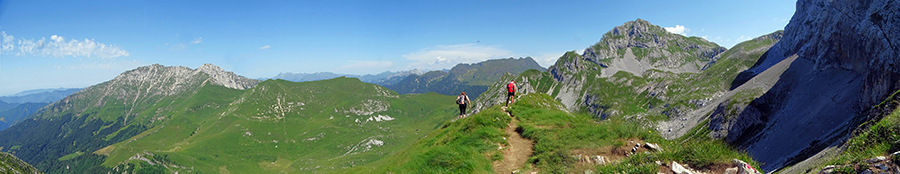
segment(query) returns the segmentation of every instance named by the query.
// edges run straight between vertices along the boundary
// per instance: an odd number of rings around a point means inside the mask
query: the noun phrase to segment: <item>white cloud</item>
[[[5,31],[0,31],[0,40],[0,44],[2,44],[2,46],[0,46],[0,53],[4,52],[11,51],[14,49],[14,44],[15,46],[14,40],[15,38],[6,34]]]
[[[49,40],[42,38],[38,40],[32,39],[20,39],[16,40],[15,37],[8,35],[3,31],[0,36],[3,36],[0,49],[5,53],[11,54],[11,51],[19,50],[15,54],[16,56],[27,55],[57,57],[89,57],[96,56],[102,58],[112,58],[124,56],[130,56],[128,52],[118,46],[105,44],[96,42],[92,39],[85,39],[81,41],[73,39],[66,42],[64,37],[56,35],[52,35]]]
[[[511,51],[506,50],[493,46],[489,46],[473,44],[461,44],[457,45],[441,45],[425,48],[413,53],[411,53],[401,56],[414,62],[409,64],[408,68],[428,69],[440,69],[451,68],[457,64],[462,63],[473,63],[487,60],[491,58],[512,57],[513,55]]]
[[[559,51],[561,52],[553,53],[548,53],[540,55],[536,57],[531,57],[540,65],[546,68],[551,66],[556,63],[556,62],[561,56],[565,54],[566,51]]]
[[[687,36],[686,33],[690,31],[690,29],[685,27],[686,26],[681,25],[677,25],[674,27],[665,27],[664,29],[669,32],[671,33],[678,34],[685,36]]]
[[[351,63],[340,67],[336,70],[346,70],[365,69],[383,69],[388,68],[393,66],[393,62],[389,61],[350,61]]]
[[[262,50],[269,49],[272,47],[270,45],[266,45],[258,48],[258,49]]]
[[[189,43],[193,44],[197,44],[202,43],[202,37],[198,37],[200,38],[196,38]]]
[[[125,61],[123,60],[111,60],[109,61],[97,61],[95,62],[81,61],[81,64],[75,65],[70,66],[69,68],[74,70],[75,69],[111,69],[115,70],[122,69],[130,69],[141,66],[146,65],[146,63],[142,61],[138,60]],[[57,68],[61,68],[58,65]]]

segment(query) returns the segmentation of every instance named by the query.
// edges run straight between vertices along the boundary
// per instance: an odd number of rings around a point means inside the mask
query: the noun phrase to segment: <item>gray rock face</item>
[[[636,75],[646,74],[647,70],[654,69],[676,73],[690,72],[695,73],[700,72],[702,68],[717,59],[719,54],[726,51],[726,49],[704,39],[695,37],[688,37],[668,32],[664,29],[641,19],[637,19],[616,27],[607,32],[599,42],[584,50],[581,54],[571,51],[564,54],[549,70],[552,76],[560,85],[552,87],[559,91],[555,97],[571,111],[586,111],[596,115],[602,115],[606,110],[604,106],[596,105],[597,97],[588,93],[585,88],[585,83],[598,78],[607,78],[620,71],[627,72]],[[583,76],[583,74],[600,72],[598,76]]]
[[[252,79],[251,79],[236,75],[232,72],[225,71],[219,67],[211,64],[204,64],[196,70],[208,74],[212,83],[218,85],[223,86],[234,89],[240,89],[240,90],[252,88],[261,81]]]
[[[734,127],[730,132],[741,132],[728,135],[725,140],[745,149],[757,160],[763,164],[763,170],[772,171],[801,160],[836,143],[866,117],[862,113],[894,91],[900,89],[900,64],[898,55],[900,44],[900,2],[885,0],[861,1],[800,0],[797,4],[797,10],[785,30],[782,40],[769,51],[758,67],[764,67],[771,62],[779,62],[790,55],[799,56],[781,76],[779,81],[765,94],[752,102],[737,118],[737,122],[748,122],[752,125]]]
[[[707,62],[714,60],[715,56],[727,50],[726,49],[703,39],[694,37],[690,38],[668,32],[661,27],[652,24],[645,20],[637,19],[611,29],[600,42],[585,50],[582,55],[584,59],[599,64],[603,64],[601,59],[614,58],[624,58],[626,54],[619,51],[630,48],[638,48],[642,50],[632,50],[639,53],[633,53],[638,60],[644,60],[655,68],[666,69],[679,69],[686,64],[695,65],[690,58],[695,58],[702,62],[701,66]]]

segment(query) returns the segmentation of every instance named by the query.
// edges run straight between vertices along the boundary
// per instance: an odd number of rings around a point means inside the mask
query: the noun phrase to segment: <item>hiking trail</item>
[[[508,174],[516,172],[523,167],[527,160],[533,153],[533,140],[523,138],[516,130],[518,127],[519,120],[510,114],[506,107],[501,107],[506,114],[512,118],[508,126],[503,130],[507,135],[508,146],[502,147],[503,156],[502,160],[498,162],[494,162],[493,168],[496,173]],[[536,169],[532,169],[532,171],[522,173],[536,173]]]

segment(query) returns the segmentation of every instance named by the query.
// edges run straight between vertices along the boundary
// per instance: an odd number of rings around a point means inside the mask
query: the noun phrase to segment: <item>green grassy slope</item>
[[[463,119],[445,122],[438,129],[431,132],[411,146],[402,150],[395,155],[359,168],[353,169],[357,173],[480,173],[492,173],[491,162],[498,160],[502,156],[498,148],[500,144],[507,144],[503,138],[503,128],[510,122],[510,118],[497,107],[492,107]]]
[[[527,94],[512,105],[510,110],[520,122],[520,131],[525,138],[534,140],[534,153],[528,160],[524,170],[537,170],[543,173],[579,173],[589,169],[601,173],[656,173],[659,167],[654,161],[669,163],[675,161],[703,168],[716,165],[731,164],[731,160],[736,158],[746,161],[753,161],[745,154],[737,151],[722,142],[700,137],[668,141],[637,123],[616,119],[598,122],[586,114],[575,114],[559,109],[562,105],[547,94]],[[374,172],[379,173],[492,173],[491,161],[500,161],[503,157],[498,149],[499,145],[507,144],[502,130],[510,120],[497,105],[464,119],[448,122],[409,148],[403,150],[396,155],[355,170],[360,173]],[[652,142],[661,145],[664,151],[645,154],[638,154],[628,157],[613,158],[616,162],[609,165],[599,165],[579,163],[576,155],[596,155],[613,152],[608,149],[629,148],[634,145],[630,141]]]
[[[279,80],[271,80],[260,83],[257,87],[243,91],[233,90],[217,86],[204,87],[184,104],[185,110],[174,113],[171,119],[131,139],[111,146],[95,153],[109,154],[104,166],[126,168],[130,165],[137,170],[148,170],[156,168],[138,160],[128,160],[136,156],[147,156],[167,165],[165,171],[201,172],[264,173],[340,173],[351,167],[367,164],[395,153],[431,131],[441,122],[455,117],[455,110],[452,97],[433,93],[400,95],[385,88],[350,78],[338,78],[329,80],[298,83]],[[393,120],[379,122],[374,118],[389,118]],[[192,167],[187,169],[175,166]]]

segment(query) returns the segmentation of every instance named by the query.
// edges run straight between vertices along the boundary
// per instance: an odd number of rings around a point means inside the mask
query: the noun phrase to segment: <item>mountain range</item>
[[[509,74],[518,74],[530,69],[535,69],[541,71],[546,70],[530,57],[518,58],[494,59],[472,64],[458,64],[448,71],[433,71],[420,75],[410,75],[401,81],[394,84],[384,86],[390,89],[396,91],[401,94],[434,92],[446,95],[458,95],[462,92],[466,92],[471,100],[476,100],[481,94],[487,90],[489,85],[496,83],[506,83],[497,81],[501,76]]]
[[[580,51],[568,51],[546,70],[529,58],[498,59],[472,64],[461,64],[448,71],[381,73],[375,82],[347,77],[326,78],[332,74],[284,76],[300,82],[272,79],[264,81],[246,78],[207,63],[196,69],[174,66],[151,65],[124,72],[112,80],[88,87],[43,107],[8,110],[19,114],[31,112],[27,118],[0,132],[0,148],[48,173],[454,173],[487,173],[503,171],[566,173],[618,172],[639,173],[672,172],[679,170],[720,173],[724,171],[806,173],[830,170],[858,172],[890,171],[860,163],[852,162],[890,153],[900,150],[900,125],[896,121],[900,73],[897,68],[898,36],[900,3],[883,0],[862,3],[841,1],[803,0],[797,2],[797,11],[783,31],[777,31],[745,41],[727,49],[705,39],[674,34],[641,18],[608,30],[598,42]],[[458,119],[452,96],[463,91],[475,97],[474,111],[468,118]],[[505,106],[504,84],[513,79],[519,87],[519,99],[509,107]]]
[[[58,89],[40,89],[24,91],[13,95],[0,97],[0,131],[1,131],[27,118],[41,108],[51,103],[59,100],[82,89],[79,88],[60,88]]]
[[[348,77],[357,78],[364,82],[376,84],[384,86],[394,84],[404,79],[408,76],[413,75],[421,75],[426,73],[422,71],[417,69],[412,69],[414,70],[393,72],[388,71],[373,75],[372,74],[362,75],[338,74],[329,72],[307,73],[281,73],[269,79],[281,79],[290,81],[299,82],[322,80],[335,78],[340,77]],[[258,79],[261,80],[266,80],[264,79]]]

